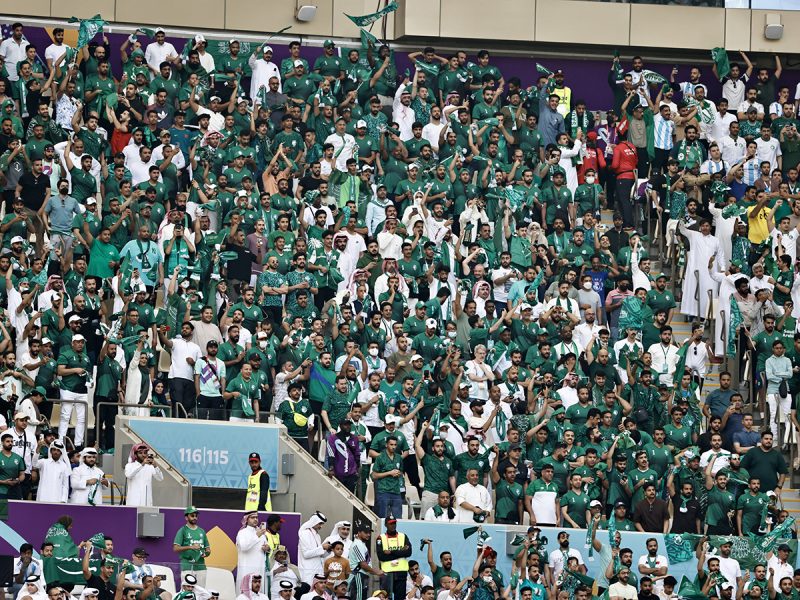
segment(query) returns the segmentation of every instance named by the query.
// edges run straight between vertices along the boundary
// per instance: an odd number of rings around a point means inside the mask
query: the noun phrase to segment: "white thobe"
[[[561,155],[559,162],[559,166],[566,172],[566,184],[573,196],[578,186],[578,179],[576,166],[573,163],[573,157],[580,155],[582,144],[582,140],[575,140],[571,148],[567,147],[560,147]]]
[[[713,217],[713,223],[715,227],[715,236],[719,242],[720,248],[723,255],[722,259],[725,265],[729,263],[732,257],[732,239],[734,230],[734,226],[737,220],[736,216],[726,218],[722,216],[722,208],[716,208],[713,202],[709,202],[709,210]]]
[[[254,99],[258,98],[258,92],[263,85],[269,92],[269,79],[273,77],[277,77],[279,84],[277,92],[282,93],[282,87],[280,73],[278,66],[274,63],[255,56],[251,55],[248,62],[252,72],[250,91],[250,98]]]
[[[50,458],[44,459],[40,459],[38,464],[39,474],[39,481],[36,499],[39,502],[67,503],[69,492],[69,481],[72,469],[68,462],[63,458],[57,461]]]
[[[159,467],[134,461],[125,465],[125,474],[127,483],[126,506],[153,506],[152,492],[153,488],[153,480],[161,481],[165,478]]]
[[[320,535],[313,528],[304,528],[299,531],[298,536],[298,566],[301,576],[302,581],[311,585],[314,575],[323,573],[323,568],[324,564],[323,559],[326,553],[322,546]]]
[[[679,358],[678,355],[678,348],[671,344],[666,347],[660,342],[651,345],[647,350],[651,355],[652,362],[651,369],[659,374],[659,381],[663,384],[672,387],[673,379]]]
[[[104,476],[104,472],[96,466],[90,467],[83,462],[79,466],[72,470],[70,477],[72,492],[68,503],[77,504],[88,504],[88,499],[96,484],[88,485],[86,482],[91,479],[96,479],[101,480]],[[101,505],[103,502],[103,495],[102,486],[98,480],[97,484],[99,487],[94,496],[93,501],[95,505]]]
[[[736,291],[735,286],[735,282],[742,278],[748,279],[746,275],[741,274],[729,275],[724,274],[712,269],[710,274],[712,278],[720,284],[719,290],[717,307],[714,317],[717,321],[717,327],[714,328],[715,332],[714,351],[715,355],[720,356],[724,356],[726,352],[726,345],[724,341],[727,337],[723,335],[728,330],[730,315],[730,298]]]
[[[708,315],[710,297],[716,293],[718,286],[709,274],[708,265],[711,258],[715,256],[720,271],[724,269],[719,242],[716,237],[688,229],[681,222],[680,232],[689,239],[690,249],[687,253],[687,262],[682,290],[681,312],[687,315],[704,318]]]
[[[480,484],[472,486],[469,482],[461,485],[456,489],[455,494],[456,521],[460,523],[474,523],[473,517],[476,515],[470,510],[462,509],[461,504],[466,502],[475,507],[483,509],[491,512],[493,508],[492,498],[486,487]]]
[[[266,564],[265,559],[265,554],[261,547],[267,542],[265,536],[258,536],[256,533],[256,528],[251,526],[246,526],[237,533],[236,540],[236,546],[238,554],[237,568],[236,589],[241,589],[241,582],[247,574],[260,575],[264,581],[265,568]]]

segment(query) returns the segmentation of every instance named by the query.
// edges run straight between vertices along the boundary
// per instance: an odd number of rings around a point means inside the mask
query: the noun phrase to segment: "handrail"
[[[90,406],[88,398],[86,400],[78,399],[47,399],[54,403],[81,404],[86,407],[86,412],[84,422],[83,441],[86,442],[88,437],[88,420],[89,422],[88,413]],[[67,425],[67,432],[70,425],[68,420]],[[76,429],[77,427],[77,421],[76,423]]]
[[[151,408],[141,404],[135,403],[105,401],[97,402],[96,408],[95,421],[95,441],[97,442],[100,438],[100,428],[103,422],[100,416],[103,412],[103,408],[112,406],[119,407]],[[170,411],[170,417],[173,409],[172,406],[159,406],[158,409],[166,409]]]
[[[727,350],[728,348],[728,321],[726,315],[726,311],[724,308],[719,311],[721,319],[720,327],[721,331],[720,335],[722,343],[724,370],[729,371],[729,359]]]
[[[176,410],[178,413],[182,411],[183,411],[184,418],[188,419],[189,417],[188,413],[186,409],[180,402],[175,402],[175,406],[181,410]]]
[[[706,318],[709,322],[713,320],[713,312],[712,308],[713,304],[713,290],[709,289],[708,292],[708,301],[707,314]],[[698,276],[699,278],[699,271]]]
[[[698,305],[698,313],[699,313],[700,291],[700,281],[699,270],[694,270],[694,274],[696,281],[695,297],[693,298],[697,301]]]

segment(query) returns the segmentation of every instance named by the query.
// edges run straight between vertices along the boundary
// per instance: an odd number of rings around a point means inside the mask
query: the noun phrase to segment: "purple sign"
[[[164,538],[136,538],[137,507],[113,506],[97,506],[9,501],[8,520],[0,523],[0,554],[17,556],[19,545],[25,542],[31,543],[37,552],[49,527],[62,515],[72,516],[73,524],[70,533],[77,544],[100,532],[114,540],[114,555],[129,559],[135,547],[144,547],[150,554],[148,561],[154,564],[173,565],[179,561],[178,555],[172,551],[174,535],[185,522],[182,508],[160,508],[164,518]],[[237,565],[236,536],[241,527],[242,511],[236,511],[199,508],[199,525],[206,531],[212,550],[211,554],[206,560],[206,565],[233,571]],[[280,532],[281,541],[287,548],[292,562],[297,563],[298,532],[301,522],[301,515],[297,513],[281,514],[285,521]],[[261,513],[262,520],[266,520],[267,513]]]

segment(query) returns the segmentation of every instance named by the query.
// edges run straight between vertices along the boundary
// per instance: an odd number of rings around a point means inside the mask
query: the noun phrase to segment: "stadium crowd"
[[[503,76],[487,51],[440,56],[431,46],[407,55],[414,68],[400,74],[392,48],[366,36],[361,48],[341,52],[331,39],[313,62],[298,41],[285,53],[231,39],[226,52],[213,56],[203,35],[195,35],[179,52],[161,29],[139,30],[114,48],[103,34],[77,50],[63,44],[64,30],[52,29],[53,44],[36,49],[17,22],[0,46],[0,166],[4,198],[0,258],[2,321],[0,498],[99,504],[108,481],[97,464],[98,453],[114,452],[114,412],[97,404],[120,402],[126,414],[254,422],[279,419],[297,444],[324,462],[330,476],[372,503],[391,535],[378,543],[380,569],[370,565],[365,534],[320,542],[321,515],[304,524],[319,554],[272,562],[298,574],[284,589],[281,577],[239,577],[245,598],[289,598],[299,581],[308,584],[303,599],[365,596],[363,576],[402,572],[389,587],[392,598],[582,598],[607,591],[611,600],[669,598],[679,594],[655,539],[638,561],[618,545],[615,530],[694,535],[699,567],[695,593],[705,597],[795,600],[800,589],[782,540],[796,537],[781,496],[788,472],[780,435],[798,424],[793,398],[800,392],[797,255],[800,221],[798,92],[781,84],[782,64],[754,65],[744,52],[735,64],[720,56],[709,74],[696,67],[659,74],[635,56],[629,66],[614,56],[607,69],[614,105],[574,98],[563,70],[531,64],[531,80]],[[392,525],[414,498],[422,520],[530,525],[511,573],[499,573],[491,549],[479,548],[472,574],[453,572],[451,555],[429,552],[429,576]],[[152,505],[152,484],[163,477],[151,449],[139,447],[128,463],[128,505]],[[561,532],[558,551],[546,554],[537,527],[581,528],[605,565],[591,592],[582,555]],[[99,600],[165,597],[141,577],[112,591],[116,571],[102,566],[91,588]],[[725,535],[770,540],[764,564],[743,576]],[[709,392],[708,375],[723,360],[749,354],[751,367],[719,373],[719,388]],[[17,598],[60,600],[35,581]],[[677,344],[670,323],[691,322],[689,338]],[[90,401],[100,434],[83,437]],[[193,580],[175,598],[204,598]],[[721,96],[712,98],[703,82],[721,80]],[[722,536],[718,554],[705,555],[714,536]],[[747,377],[753,378],[754,399],[741,394]],[[255,516],[253,536],[268,535]]]

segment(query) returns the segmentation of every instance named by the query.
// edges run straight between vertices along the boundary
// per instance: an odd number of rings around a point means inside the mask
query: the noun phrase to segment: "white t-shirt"
[[[165,61],[168,56],[176,56],[179,54],[171,43],[167,42],[160,44],[157,42],[153,42],[147,46],[145,53],[145,60],[149,66],[157,70],[160,68],[160,64]]]
[[[569,548],[566,552],[558,548],[549,552],[549,559],[548,563],[553,573],[553,575],[556,579],[564,568],[569,558],[577,558],[579,565],[583,565],[584,561],[581,554],[577,549]]]
[[[779,141],[772,137],[768,140],[764,140],[760,137],[755,140],[757,145],[756,156],[759,162],[770,161],[770,172],[777,168],[777,157],[781,156],[782,154]]]
[[[196,362],[202,355],[200,348],[196,343],[177,337],[172,340],[171,365],[169,371],[169,378],[179,378],[193,381],[194,371],[194,367],[187,362],[187,358],[191,358]]]
[[[654,564],[648,553],[648,555],[640,556],[636,566],[644,566],[650,568],[654,568],[669,567],[669,563],[667,557],[661,555],[657,555]],[[655,588],[663,589],[663,580],[659,578],[654,584],[654,593],[656,593]]]
[[[727,581],[734,585],[734,597],[737,591],[736,586],[737,579],[742,577],[742,573],[738,561],[732,558],[725,558],[719,555],[715,555],[714,557],[719,559],[720,567],[720,571]],[[709,559],[707,557],[706,562],[706,566]]]
[[[717,113],[716,118],[711,127],[710,136],[711,140],[718,142],[724,137],[729,136],[730,130],[730,124],[738,120],[736,115],[729,112],[727,112],[723,115]]]
[[[794,264],[796,257],[796,243],[800,233],[796,228],[792,228],[786,233],[782,233],[776,228],[769,233],[772,240],[772,247],[773,255],[777,257],[777,251],[780,244],[783,248],[783,253],[788,254],[792,259],[792,264]],[[779,235],[781,240],[779,245]]]
[[[45,50],[45,60],[52,60],[54,65],[55,61],[63,54],[66,53],[67,46],[64,44],[58,45],[54,43],[48,46]]]
[[[629,584],[623,584],[619,581],[609,586],[608,593],[609,597],[619,597],[628,600],[638,600],[638,594],[636,588]]]

